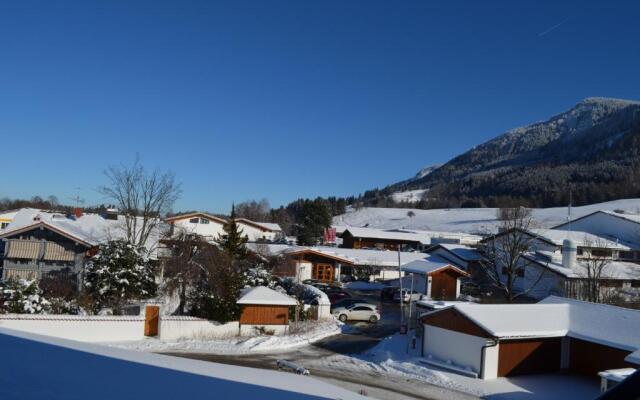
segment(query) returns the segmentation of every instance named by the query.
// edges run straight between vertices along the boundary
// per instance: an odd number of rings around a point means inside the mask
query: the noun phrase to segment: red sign
[[[327,243],[335,243],[336,241],[336,228],[328,227],[330,228],[325,228],[324,233],[324,242]]]

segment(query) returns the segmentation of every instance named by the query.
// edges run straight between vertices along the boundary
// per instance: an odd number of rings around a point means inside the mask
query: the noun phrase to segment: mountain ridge
[[[640,159],[640,101],[589,96],[569,109],[546,120],[511,129],[455,157],[423,176],[419,173],[414,177],[388,186],[383,189],[366,192],[363,199],[366,205],[383,205],[392,193],[414,190],[424,190],[425,196],[421,201],[425,207],[448,206],[500,206],[506,203],[523,203],[534,206],[554,206],[567,203],[571,197],[579,204],[639,196],[638,163]]]

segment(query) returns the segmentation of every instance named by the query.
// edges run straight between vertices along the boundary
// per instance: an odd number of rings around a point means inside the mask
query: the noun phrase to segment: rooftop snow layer
[[[278,305],[293,306],[297,305],[297,301],[291,297],[269,288],[262,286],[258,286],[244,290],[240,298],[237,302],[237,304],[248,304],[271,305]]]
[[[425,259],[417,260],[410,262],[402,266],[402,270],[405,272],[423,274],[428,274],[452,265],[450,262],[444,259],[437,256],[430,256]]]
[[[146,398],[158,400],[189,398],[197,399],[222,397],[232,399],[276,399],[281,400],[324,399],[365,400],[362,396],[315,379],[289,373],[214,363],[143,352],[132,351],[26,333],[0,328],[0,346],[3,350],[3,361],[0,365],[0,376],[5,377],[0,386],[0,398],[33,400],[45,398],[54,400],[83,399],[101,400]]]

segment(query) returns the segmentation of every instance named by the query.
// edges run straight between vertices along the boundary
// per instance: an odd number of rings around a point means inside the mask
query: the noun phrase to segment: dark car
[[[340,291],[336,291],[332,292],[326,293],[331,303],[332,304],[337,303],[336,302],[351,298],[351,296],[349,293]]]
[[[348,307],[353,304],[360,303],[365,303],[372,304],[368,301],[363,299],[349,298],[344,298],[340,300],[339,300],[334,303],[332,302],[331,308],[344,307]]]
[[[394,298],[395,293],[399,290],[397,287],[386,287],[382,289],[380,294],[381,300],[393,300]]]

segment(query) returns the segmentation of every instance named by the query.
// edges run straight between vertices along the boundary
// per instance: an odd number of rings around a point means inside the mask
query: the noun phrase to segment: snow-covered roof
[[[244,290],[237,304],[267,305],[281,305],[292,306],[297,305],[297,301],[291,297],[269,288],[262,286],[256,286],[258,287],[249,288]]]
[[[568,336],[618,348],[634,352],[626,360],[640,364],[640,337],[638,333],[640,325],[640,310],[626,308],[609,305],[593,303],[555,296],[549,296],[537,304],[542,305],[565,305],[569,307],[569,317]]]
[[[310,252],[336,259],[347,264],[359,266],[398,267],[398,251],[354,249],[319,246],[306,247],[298,246],[292,246],[287,250],[283,252],[286,254],[292,254]],[[404,265],[412,261],[426,258],[428,255],[424,253],[414,252],[400,252],[400,263]]]
[[[450,232],[428,231],[408,229],[378,229],[370,228],[348,227],[339,234],[343,234],[348,230],[354,237],[406,241],[415,242],[427,245],[437,241],[437,239],[444,240],[457,240],[461,241],[465,240],[478,241],[481,239],[479,236],[462,233]]]
[[[259,228],[269,231],[277,232],[282,231],[281,227],[277,223],[259,222],[254,221],[243,218],[238,218],[237,217],[236,222],[240,224],[245,224]]]
[[[612,249],[627,250],[631,249],[630,244],[603,236],[593,234],[586,232],[555,229],[529,229],[529,231],[535,235],[554,243],[555,245],[562,246],[564,240],[569,239],[575,242],[577,246],[594,247],[600,247]]]
[[[476,249],[466,246],[457,244],[450,244],[442,243],[435,246],[434,245],[434,249],[438,248],[442,248],[453,254],[457,257],[465,261],[475,261],[483,259],[481,255]]]
[[[501,338],[552,337],[565,336],[568,330],[569,312],[569,306],[565,304],[497,304],[475,305],[459,304],[454,307],[489,333],[495,337]]]
[[[452,268],[462,274],[466,275],[466,273],[446,260],[437,256],[431,255],[424,259],[416,260],[408,263],[402,266],[402,270],[405,272],[423,274],[430,274],[437,271],[447,268]]]
[[[335,399],[354,400],[366,398],[353,392],[310,377],[264,369],[258,369],[129,350],[50,337],[0,328],[0,345],[3,361],[0,365],[0,374],[12,378],[3,380],[1,392],[3,398],[20,399],[50,398],[55,399],[91,399],[95,400],[147,398],[159,400],[182,398],[204,399],[219,396],[231,399],[298,400]]]
[[[554,296],[550,296],[535,304],[459,304],[452,306],[457,310],[493,336],[499,338],[561,337],[567,336],[621,349],[633,353],[625,359],[630,362],[640,362],[640,336],[637,331],[640,326],[640,311],[631,309],[587,302]]]
[[[561,254],[539,251],[526,254],[524,257],[528,260],[551,270],[568,278],[585,278],[587,273],[588,263],[584,260],[578,259],[574,268],[567,268],[563,266]],[[640,265],[635,263],[615,260],[610,260],[602,269],[602,279],[625,280],[640,280]]]
[[[0,230],[0,237],[5,237],[21,231],[28,230],[38,226],[44,226],[89,246],[94,246],[115,239],[120,239],[126,237],[125,222],[125,217],[120,215],[117,220],[106,219],[98,214],[85,214],[78,218],[72,219],[63,214],[42,211],[37,209],[29,208],[22,208],[15,216],[11,222],[4,230]],[[156,232],[149,237],[148,248],[155,248],[159,237],[159,232]]]
[[[188,219],[196,217],[200,217],[219,224],[224,224],[228,221],[226,219],[203,212],[191,212],[193,213],[181,214],[166,218],[165,221],[170,223],[181,220]]]

